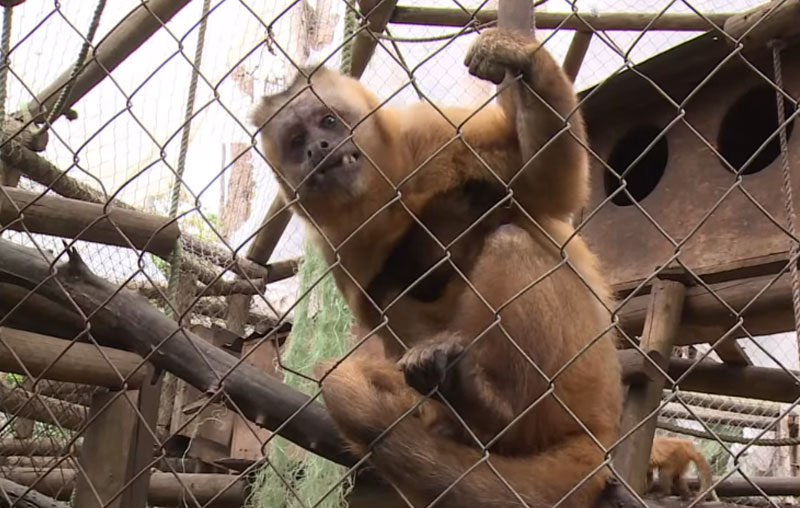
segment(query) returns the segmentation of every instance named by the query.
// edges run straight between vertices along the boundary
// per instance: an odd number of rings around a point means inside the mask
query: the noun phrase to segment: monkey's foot
[[[493,28],[483,31],[467,52],[464,63],[469,69],[470,74],[497,84],[501,83],[506,75],[506,71],[510,71],[514,74],[522,74],[527,77],[532,68],[531,56],[538,46],[534,40],[523,35],[509,30]]]
[[[457,380],[456,365],[449,366],[465,349],[454,336],[445,340],[435,340],[417,345],[408,350],[398,362],[398,366],[403,371],[407,384],[422,394],[427,394],[437,386],[446,399],[448,393],[453,391]]]

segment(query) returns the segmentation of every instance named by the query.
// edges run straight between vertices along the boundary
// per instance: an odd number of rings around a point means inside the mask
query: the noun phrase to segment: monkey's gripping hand
[[[504,29],[492,28],[483,31],[467,52],[464,63],[468,68],[471,75],[499,84],[504,80],[507,71],[514,75],[522,74],[524,78],[530,78],[529,74],[532,70],[532,55],[538,49],[539,45],[534,39],[519,33]]]
[[[423,395],[430,393],[437,386],[441,395],[446,399],[458,392],[460,364],[466,360],[459,358],[465,350],[456,336],[448,336],[443,338],[435,338],[430,341],[415,345],[406,352],[398,362],[398,366],[404,374],[406,383]]]

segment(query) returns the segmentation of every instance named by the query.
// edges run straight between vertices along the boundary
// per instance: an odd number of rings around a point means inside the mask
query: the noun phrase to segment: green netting
[[[318,385],[313,379],[313,367],[323,360],[341,358],[348,350],[348,340],[352,319],[351,315],[330,274],[325,275],[327,266],[318,249],[307,243],[298,275],[299,295],[314,287],[296,307],[292,332],[281,355],[282,365],[286,368],[284,382],[289,385],[311,395],[318,391]],[[330,461],[304,451],[286,440],[276,437],[270,442],[269,459],[256,476],[250,500],[250,505],[259,508],[293,508],[306,507],[339,508],[347,505],[345,498],[350,488],[349,480],[345,478],[347,469]]]

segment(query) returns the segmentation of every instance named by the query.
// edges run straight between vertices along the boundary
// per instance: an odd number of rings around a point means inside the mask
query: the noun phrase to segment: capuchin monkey
[[[694,462],[697,468],[700,480],[700,492],[705,492],[714,484],[710,466],[702,454],[698,452],[690,440],[672,437],[656,437],[653,442],[647,475],[649,492],[656,492],[662,495],[678,495],[685,500],[691,500],[692,494],[684,475],[688,470],[690,462]],[[719,501],[715,491],[711,490],[706,497],[715,501]],[[658,472],[658,479],[654,481],[654,472],[657,468]]]
[[[385,357],[354,355],[335,365],[326,365],[322,383],[324,402],[350,449],[360,456],[370,451],[369,462],[417,506],[504,508],[513,506],[587,508],[597,500],[608,476],[605,451],[618,437],[621,408],[620,370],[610,327],[611,294],[594,257],[568,221],[587,202],[588,169],[584,123],[570,82],[554,59],[532,37],[500,29],[483,30],[465,57],[471,75],[499,84],[509,77],[495,104],[477,108],[437,108],[421,102],[401,110],[387,107],[355,80],[324,68],[304,69],[286,91],[264,98],[252,116],[260,130],[264,154],[294,212],[305,220],[360,328],[380,340]]]

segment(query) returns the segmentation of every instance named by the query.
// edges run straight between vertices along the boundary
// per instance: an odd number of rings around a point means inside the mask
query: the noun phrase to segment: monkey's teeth
[[[346,164],[351,164],[356,161],[354,156],[350,154],[346,154],[343,158],[343,162]]]

